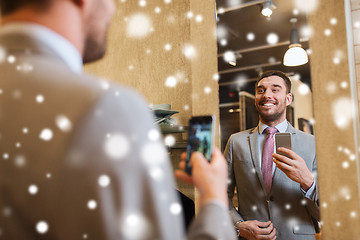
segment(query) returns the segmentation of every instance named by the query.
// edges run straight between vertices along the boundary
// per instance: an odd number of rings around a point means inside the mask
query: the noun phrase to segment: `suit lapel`
[[[263,182],[263,178],[261,170],[261,166],[260,164],[261,162],[260,157],[258,153],[258,127],[257,127],[250,131],[248,139],[249,139],[249,145],[251,157],[254,167],[260,182],[263,189],[265,191],[264,183]]]

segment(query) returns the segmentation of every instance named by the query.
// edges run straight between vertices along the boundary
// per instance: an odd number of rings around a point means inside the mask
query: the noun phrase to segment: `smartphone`
[[[189,126],[188,141],[186,151],[186,172],[191,174],[191,168],[190,161],[191,155],[194,151],[198,151],[202,153],[206,159],[210,162],[212,151],[212,147],[214,143],[215,123],[215,116],[209,116],[202,116],[192,117],[189,121]]]
[[[291,158],[291,157],[285,154],[278,152],[277,150],[279,147],[283,147],[292,150],[291,141],[291,133],[285,132],[287,133],[276,133],[275,135],[276,153],[277,153],[284,156]]]

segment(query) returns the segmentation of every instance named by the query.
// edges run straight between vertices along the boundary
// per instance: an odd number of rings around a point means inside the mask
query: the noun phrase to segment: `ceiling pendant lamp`
[[[296,21],[298,20],[295,18],[291,18],[290,21],[293,25],[290,36],[290,43],[289,48],[286,52],[284,56],[283,63],[286,66],[299,66],[307,63],[308,61],[308,56],[305,50],[301,46],[298,32],[295,26]]]
[[[265,1],[262,6],[261,10],[261,14],[266,17],[270,17],[272,15],[274,8],[275,10],[277,6],[273,1],[269,0],[265,0]]]

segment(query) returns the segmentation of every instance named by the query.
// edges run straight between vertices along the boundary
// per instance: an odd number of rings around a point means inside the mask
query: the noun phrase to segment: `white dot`
[[[342,86],[340,87],[344,89],[348,87],[348,83],[346,81],[342,81],[340,86]]]
[[[129,17],[126,28],[126,33],[128,37],[137,38],[143,38],[147,36],[147,35],[151,33],[150,29],[152,28],[152,23],[151,19],[148,15],[141,13],[136,13]]]
[[[39,221],[36,225],[36,229],[38,233],[43,234],[44,234],[49,230],[49,226],[48,226],[47,222],[43,221]]]
[[[256,169],[254,167],[252,170],[253,175],[254,174],[256,173]]]
[[[226,46],[228,42],[227,41],[226,39],[221,39],[220,42],[221,47],[222,46]]]
[[[87,239],[88,237],[88,235],[87,234],[83,234],[83,239]]]
[[[46,178],[48,178],[48,179],[52,177],[52,174],[50,173],[46,173]]]
[[[325,29],[324,32],[325,36],[330,36],[332,32],[331,31],[330,29]]]
[[[307,49],[306,51],[308,55],[311,55],[312,54],[312,50],[311,49]]]
[[[255,34],[251,32],[249,32],[246,36],[247,40],[250,41],[254,41],[255,39]]]
[[[217,73],[213,74],[213,80],[218,81],[219,81],[220,77],[221,76]]]
[[[164,47],[164,48],[166,51],[170,51],[172,48],[171,44],[166,44]]]
[[[275,33],[269,33],[266,38],[267,43],[271,45],[278,43],[279,39],[278,35]]]
[[[330,24],[335,25],[337,24],[337,18],[331,18],[330,20]]]
[[[150,222],[143,216],[139,214],[133,213],[126,215],[124,219],[125,220],[120,221],[120,231],[124,234],[124,238],[127,239],[145,239],[152,235],[152,228]]]
[[[128,68],[129,70],[133,70],[134,68],[134,66],[133,65],[129,65]]]
[[[346,200],[350,200],[351,198],[351,196],[350,195],[346,195],[345,198]]]
[[[16,57],[12,55],[9,55],[7,59],[9,63],[14,63],[16,61]]]
[[[301,202],[302,205],[306,205],[307,203],[307,202],[304,198]]]
[[[197,15],[195,19],[197,23],[198,22],[202,22],[203,20],[203,19],[202,15]]]
[[[19,142],[18,142],[15,144],[16,148],[20,148],[21,147],[21,143]]]
[[[293,13],[295,16],[299,14],[299,10],[297,9],[293,9]]]
[[[128,139],[124,135],[120,134],[113,134],[113,135],[105,140],[104,147],[105,152],[108,156],[114,160],[120,160],[127,156],[130,150],[130,143]]]
[[[178,215],[182,212],[182,208],[180,204],[178,203],[172,203],[170,206],[170,212],[174,215]]]
[[[208,86],[207,85],[204,89],[204,93],[206,94],[210,94],[211,92],[211,88]]]
[[[4,90],[0,89],[0,95],[4,92],[2,91]]]
[[[344,150],[345,154],[349,155],[350,154],[350,150],[348,148],[344,148]]]
[[[196,50],[193,46],[189,44],[185,44],[182,50],[182,51],[186,58],[191,59],[195,57],[196,55]]]
[[[152,167],[154,168],[150,168],[149,171],[150,176],[154,179],[158,181],[161,181],[164,177],[164,172],[161,168],[157,167]]]
[[[144,7],[146,6],[146,1],[144,0],[140,0],[139,2],[139,6]]]
[[[29,133],[28,132],[28,127],[27,129],[26,127],[22,129],[22,132],[25,134]]]
[[[189,110],[189,105],[184,105],[184,109],[185,111]]]
[[[8,159],[9,158],[9,154],[8,153],[4,153],[3,156],[4,159]]]
[[[89,200],[87,203],[87,207],[91,210],[92,210],[96,209],[97,205],[97,202],[94,200]]]
[[[236,57],[234,52],[232,51],[226,51],[223,56],[224,61],[229,63],[230,62],[236,62]]]
[[[354,161],[355,159],[355,155],[353,154],[352,153],[349,157],[350,161]]]
[[[310,93],[310,90],[307,84],[302,83],[302,85],[301,83],[298,87],[298,92],[302,95],[306,95]]]
[[[190,19],[194,16],[193,12],[189,11],[189,13],[188,11],[186,15],[188,19]]]
[[[345,161],[342,163],[342,167],[345,169],[349,168],[349,162]]]
[[[53,133],[51,129],[45,128],[47,129],[43,129],[40,134],[39,136],[40,138],[41,139],[45,141],[50,141],[52,139],[53,135]]]
[[[156,12],[154,13],[160,13],[161,12],[161,8],[160,7],[156,7],[154,11]]]
[[[152,53],[151,52],[151,49],[147,49],[146,52],[148,54]]]
[[[99,185],[102,187],[107,187],[110,183],[111,182],[109,176],[105,175],[101,175],[98,180]]]
[[[164,3],[168,4],[171,3],[172,0],[164,0]]]
[[[32,195],[34,195],[38,193],[38,187],[35,185],[33,184],[28,187],[28,192]]]
[[[322,205],[323,208],[327,208],[328,205],[325,201]]]
[[[164,139],[164,141],[165,145],[170,147],[175,145],[176,141],[175,137],[172,135],[167,135]]]
[[[148,136],[149,140],[154,141],[155,141],[159,140],[160,136],[160,132],[157,130],[153,129],[149,131]]]
[[[177,80],[174,76],[170,76],[168,77],[167,78],[165,84],[165,86],[170,87],[171,87],[171,88],[176,86],[177,84]]]
[[[167,161],[167,153],[162,143],[158,142],[150,142],[146,144],[141,148],[141,155],[143,160],[145,164],[156,167],[162,164]]]
[[[69,132],[72,128],[72,124],[70,120],[64,115],[58,115],[55,119],[56,124],[60,130],[61,130],[65,132]]]
[[[15,165],[18,167],[24,167],[26,164],[26,160],[25,156],[21,155],[16,155],[14,161],[15,159]]]
[[[334,58],[333,59],[333,63],[337,65],[338,64],[340,63],[340,59],[336,57]]]
[[[252,211],[257,211],[258,207],[257,209],[257,206],[254,205],[250,208],[252,208]]]
[[[360,28],[360,21],[355,21],[354,26],[356,28]]]
[[[290,204],[286,204],[285,207],[286,210],[290,210],[291,209],[291,205]]]
[[[338,228],[341,224],[338,220],[335,224]]]
[[[357,216],[357,213],[354,211],[353,210],[350,214],[351,217],[354,218]]]
[[[36,96],[36,102],[39,103],[43,103],[44,101],[44,96],[40,94]]]
[[[276,62],[276,58],[274,57],[269,57],[268,62],[271,63],[275,63]]]

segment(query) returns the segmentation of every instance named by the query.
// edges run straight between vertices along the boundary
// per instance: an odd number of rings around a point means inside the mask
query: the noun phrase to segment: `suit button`
[[[274,201],[274,196],[270,196],[269,200],[272,201]]]

